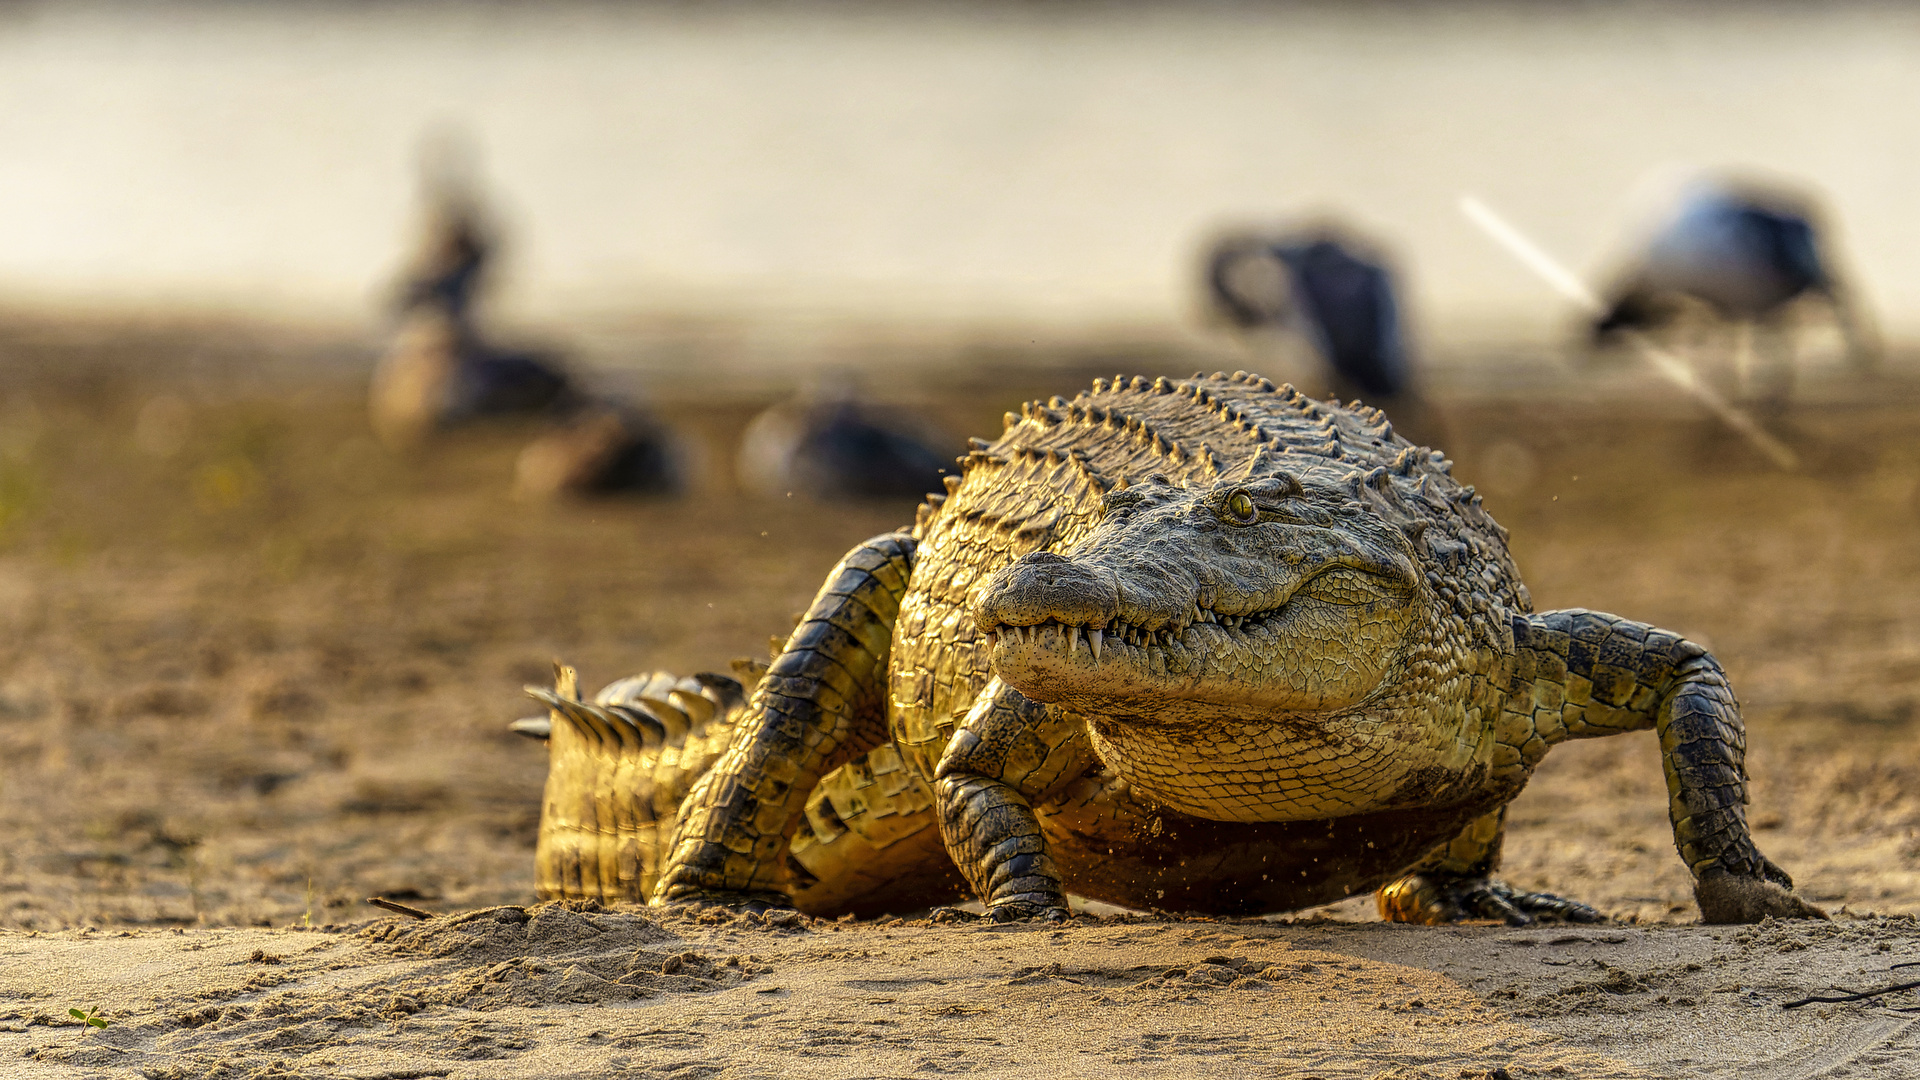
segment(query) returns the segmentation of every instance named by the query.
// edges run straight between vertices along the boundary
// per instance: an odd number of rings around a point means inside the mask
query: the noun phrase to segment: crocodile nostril
[[[979,597],[974,615],[980,626],[988,628],[1002,624],[1025,626],[1054,621],[1077,626],[1104,624],[1112,615],[1117,599],[1115,583],[1107,571],[1048,552],[1034,552],[995,573]]]

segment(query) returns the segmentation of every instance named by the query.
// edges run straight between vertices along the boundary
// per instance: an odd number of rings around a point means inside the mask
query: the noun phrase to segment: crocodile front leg
[[[1825,918],[1824,913],[1791,892],[1792,879],[1756,849],[1746,821],[1745,732],[1736,701],[1720,664],[1699,645],[1652,626],[1578,608],[1514,618],[1515,664],[1514,688],[1501,718],[1495,769],[1530,770],[1550,746],[1566,739],[1597,737],[1654,727],[1660,739],[1676,847],[1695,879],[1695,895],[1705,921],[1712,923],[1755,922],[1767,916]]]
[[[884,689],[893,627],[911,573],[916,541],[902,532],[870,539],[849,553],[834,570],[755,691],[746,714],[725,755],[693,787],[682,806],[678,826],[652,902],[788,903],[780,888],[786,871],[781,857],[813,788],[826,773],[883,743],[887,737]]]
[[[1033,702],[995,678],[984,688],[938,764],[935,781],[938,815],[947,850],[996,920],[1064,916],[1068,911],[1061,875],[1048,850],[1032,805],[1079,777],[1096,761],[1082,720],[1055,708]]]

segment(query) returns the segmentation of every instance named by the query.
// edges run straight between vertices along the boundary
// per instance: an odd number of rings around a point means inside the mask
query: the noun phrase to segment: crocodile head
[[[1351,499],[1344,488],[1280,474],[1184,489],[1157,476],[1105,496],[1103,516],[1093,531],[1064,553],[1032,552],[994,575],[975,595],[974,619],[990,640],[995,673],[1027,697],[1087,714],[1146,724],[1325,713],[1361,704],[1388,683],[1430,598],[1404,531]]]

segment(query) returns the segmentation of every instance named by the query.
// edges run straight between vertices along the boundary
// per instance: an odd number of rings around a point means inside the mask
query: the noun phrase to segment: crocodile
[[[1600,919],[1585,903],[1516,889],[1495,877],[1508,806],[1554,744],[1653,728],[1662,750],[1674,840],[1706,922],[1823,916],[1754,845],[1746,820],[1745,732],[1723,668],[1701,645],[1650,625],[1583,609],[1535,612],[1499,526],[1442,453],[1409,443],[1378,408],[1315,399],[1243,371],[1181,380],[1118,377],[1009,415],[998,440],[973,440],[960,470],[920,506],[913,527],[865,541],[843,558],[751,690],[722,709],[716,696],[686,711],[611,688],[594,701],[548,690],[553,755],[537,859],[541,894],[674,904],[784,905],[821,915],[941,906],[972,891],[993,920],[1066,917],[1069,893],[1131,908],[1234,915],[1295,910],[1373,892],[1383,917],[1399,921]]]

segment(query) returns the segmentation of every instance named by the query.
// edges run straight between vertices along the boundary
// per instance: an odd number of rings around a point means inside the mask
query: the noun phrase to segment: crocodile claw
[[[1381,916],[1388,920],[1432,925],[1471,919],[1487,919],[1505,922],[1508,926],[1528,926],[1543,918],[1567,922],[1592,923],[1605,921],[1605,917],[1586,904],[1547,893],[1522,892],[1499,880],[1485,877],[1455,877],[1437,874],[1417,874],[1404,877],[1382,888],[1377,895]]]
[[[1467,891],[1460,898],[1462,906],[1479,917],[1502,920],[1511,926],[1532,925],[1539,916],[1568,922],[1593,923],[1604,921],[1604,917],[1589,905],[1552,894],[1519,892],[1502,882],[1490,880]]]
[[[796,910],[789,897],[776,893],[752,893],[715,890],[682,893],[668,898],[655,901],[653,906],[669,908],[696,908],[718,906],[739,914],[762,915]]]
[[[1071,918],[1071,912],[1065,908],[1014,901],[993,905],[983,915],[957,908],[949,907],[934,908],[928,915],[934,924],[1003,923],[1034,921],[1053,923],[1063,922]]]
[[[1022,921],[1062,922],[1070,918],[1072,914],[1066,908],[1052,905],[1035,904],[1019,901],[998,903],[988,909],[985,918],[996,923],[1004,923]]]

